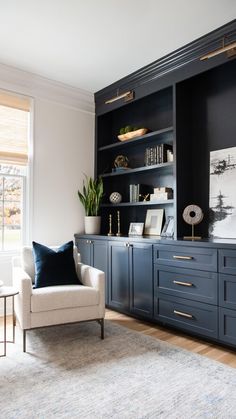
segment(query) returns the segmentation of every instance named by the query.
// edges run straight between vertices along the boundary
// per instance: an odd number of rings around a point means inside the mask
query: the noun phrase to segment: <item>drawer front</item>
[[[235,276],[231,275],[220,274],[219,277],[219,305],[223,307],[236,310],[236,274]]]
[[[228,274],[236,275],[236,250],[219,249],[219,272],[223,273]]]
[[[232,310],[223,308],[219,308],[219,338],[220,340],[233,345],[236,345],[236,312]]]
[[[181,299],[173,298],[160,294],[156,300],[155,311],[156,309],[155,316],[161,322],[175,326],[179,328],[206,336],[217,338],[218,334],[218,312],[215,306],[197,302]]]
[[[211,304],[217,304],[218,279],[216,273],[211,272],[197,271],[188,269],[171,267],[166,266],[158,267],[154,264],[155,292],[161,292],[166,294]]]
[[[202,248],[187,246],[182,246],[154,245],[154,263],[158,263],[158,264],[185,268],[203,270],[217,272],[217,250],[209,248]]]

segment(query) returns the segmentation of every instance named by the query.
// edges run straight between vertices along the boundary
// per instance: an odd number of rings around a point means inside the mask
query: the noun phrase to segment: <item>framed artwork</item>
[[[172,237],[174,234],[174,217],[172,216],[168,216],[165,223],[162,231],[161,234],[162,237]]]
[[[215,238],[219,238],[236,239],[236,190],[235,186],[236,172],[236,147],[232,147],[230,148],[223,149],[210,152],[210,195],[209,199],[210,215],[209,236]]]
[[[129,236],[142,236],[143,234],[144,223],[130,223],[129,230]]]
[[[164,211],[163,209],[156,209],[152,210],[147,210],[145,222],[145,227],[144,234],[147,235],[156,235],[160,236],[162,228],[163,221]]]

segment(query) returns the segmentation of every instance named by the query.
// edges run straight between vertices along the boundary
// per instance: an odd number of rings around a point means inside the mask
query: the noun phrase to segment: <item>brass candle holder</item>
[[[120,237],[121,236],[120,227],[120,211],[117,211],[117,231],[116,236]]]
[[[109,214],[109,231],[107,235],[109,236],[113,236],[112,229],[112,214]]]

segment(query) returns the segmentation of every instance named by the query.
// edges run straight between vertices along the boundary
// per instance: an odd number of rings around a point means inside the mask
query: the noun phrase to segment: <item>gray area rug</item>
[[[100,327],[95,323],[60,326],[30,331],[27,336],[28,353],[22,353],[21,338],[19,333],[16,345],[8,345],[8,356],[0,359],[0,418],[34,419],[67,418],[177,418],[181,419],[200,418],[236,418],[236,370],[144,335],[106,321],[105,341],[99,339]]]

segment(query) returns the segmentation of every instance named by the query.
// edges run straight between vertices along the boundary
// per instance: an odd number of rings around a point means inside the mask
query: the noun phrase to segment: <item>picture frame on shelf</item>
[[[162,237],[173,237],[174,233],[174,217],[172,216],[168,216],[165,223],[162,231],[161,234]]]
[[[142,236],[143,235],[144,223],[130,223],[129,230],[129,231],[128,235],[132,237],[138,236]]]
[[[164,209],[155,209],[151,210],[147,210],[145,222],[145,226],[144,233],[146,235],[151,235],[160,236],[161,234],[162,227],[164,214]]]

